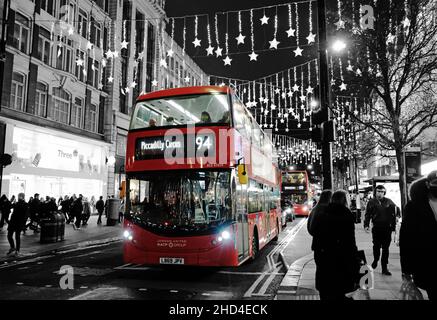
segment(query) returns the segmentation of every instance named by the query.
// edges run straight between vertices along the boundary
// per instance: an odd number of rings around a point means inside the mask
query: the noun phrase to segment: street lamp
[[[332,46],[332,50],[337,53],[339,53],[343,51],[347,46],[345,42],[342,40],[341,39],[337,39],[333,44]]]

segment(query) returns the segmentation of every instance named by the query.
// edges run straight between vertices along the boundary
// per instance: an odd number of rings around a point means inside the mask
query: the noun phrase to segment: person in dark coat
[[[69,214],[70,202],[68,197],[67,194],[61,202],[61,212],[65,215],[66,221],[66,223],[69,223]]]
[[[98,212],[99,216],[98,217],[97,224],[101,224],[102,222],[101,217],[103,213],[105,208],[105,204],[103,200],[103,196],[100,196],[100,198],[97,202],[96,204],[96,208]]]
[[[19,255],[20,247],[20,233],[24,230],[27,218],[28,210],[28,205],[25,201],[25,193],[18,193],[18,200],[13,206],[13,212],[8,225],[8,233],[7,237],[10,245],[10,249],[8,255],[15,253],[15,255]],[[15,244],[13,237],[15,232]]]
[[[0,225],[0,229],[2,229],[4,225],[5,222],[8,223],[9,216],[11,211],[11,204],[6,195],[3,194],[1,198],[0,199],[0,212],[1,216]]]
[[[73,217],[77,218],[76,219],[73,225],[74,229],[80,229],[82,214],[83,208],[82,199],[82,195],[78,195],[80,196],[73,202],[72,212],[71,212]]]
[[[393,201],[385,197],[386,191],[385,186],[380,185],[375,188],[375,197],[368,202],[366,210],[364,225],[366,232],[369,232],[369,224],[371,220],[373,225],[372,232],[374,260],[371,265],[373,269],[376,269],[381,253],[381,247],[382,249],[381,263],[382,269],[382,274],[387,275],[391,275],[391,273],[388,269],[389,247],[392,240],[392,234],[395,230],[396,226],[396,216],[398,216],[400,211],[398,207],[393,202]]]
[[[315,225],[317,225],[317,221],[320,216],[320,215],[324,214],[331,200],[332,196],[332,191],[330,190],[324,190],[321,194],[318,202],[311,211],[311,212],[308,218],[307,225],[308,232],[312,235],[314,234],[313,230]],[[313,241],[312,250],[314,250],[313,245],[314,247],[314,238]]]
[[[337,190],[332,196],[331,203],[326,207],[326,211],[317,218],[313,223],[311,228],[313,233],[314,255],[316,266],[316,289],[319,291],[321,300],[347,300],[345,294],[355,290],[359,270],[359,266],[357,260],[357,248],[355,238],[355,230],[354,217],[348,207],[346,190]]]
[[[404,281],[413,281],[416,286],[427,291],[428,298],[433,301],[437,301],[437,275],[435,261],[435,255],[437,251],[437,170],[432,172],[425,178],[420,179],[414,182],[410,188],[410,199],[405,207],[404,216],[401,225],[399,242],[400,250],[401,268]]]

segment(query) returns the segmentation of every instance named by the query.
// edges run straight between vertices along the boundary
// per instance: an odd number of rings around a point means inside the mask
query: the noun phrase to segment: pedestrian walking
[[[386,191],[385,186],[380,185],[375,188],[375,196],[368,202],[365,215],[364,226],[366,232],[369,232],[369,225],[371,220],[373,225],[372,229],[373,251],[374,260],[371,265],[373,269],[376,269],[381,255],[382,274],[390,276],[392,274],[388,269],[389,247],[392,240],[392,234],[395,230],[396,226],[396,216],[400,215],[400,210],[390,199],[385,197]],[[382,257],[381,254],[381,247],[382,249]]]
[[[118,222],[121,223],[123,219],[124,215],[125,207],[125,202],[124,198],[122,198],[120,203],[119,210],[119,215]]]
[[[355,238],[355,230],[354,217],[348,207],[347,194],[345,190],[338,190],[332,194],[331,201],[324,211],[319,208],[318,216],[315,216],[310,228],[313,234],[314,255],[316,266],[316,289],[319,291],[321,300],[349,300],[344,294],[354,291],[357,287],[356,283],[358,279],[359,271],[359,266],[357,258],[357,248]]]
[[[80,194],[78,198],[73,202],[72,209],[71,214],[72,212],[72,217],[76,219],[74,223],[73,224],[73,228],[76,229],[80,229],[82,213],[83,209],[82,199],[82,195]]]
[[[435,254],[437,251],[437,170],[429,173],[427,177],[416,181],[412,185],[410,189],[410,199],[406,206],[400,229],[400,253],[402,274],[404,282],[410,286],[414,283],[418,287],[426,290],[429,300],[437,301],[437,274],[435,268]]]
[[[0,199],[0,212],[1,216],[0,221],[0,230],[2,229],[5,223],[8,223],[11,210],[11,204],[6,195],[4,193]]]
[[[103,196],[100,196],[100,198],[97,202],[96,204],[96,208],[98,212],[98,217],[97,224],[101,224],[102,222],[101,217],[105,209],[105,204],[103,200]]]
[[[28,209],[28,205],[25,201],[25,193],[18,193],[18,200],[13,206],[13,212],[10,219],[8,226],[8,233],[7,237],[10,245],[10,251],[6,254],[10,255],[15,254],[16,256],[19,255],[20,247],[20,236],[25,227],[27,217]],[[14,241],[14,232],[15,234],[15,244]]]
[[[94,195],[93,195],[90,200],[90,213],[91,215],[95,213],[96,207],[96,201]]]
[[[313,233],[314,228],[317,224],[317,220],[319,219],[322,214],[324,214],[331,200],[332,195],[332,191],[330,190],[324,190],[321,194],[319,200],[313,209],[312,209],[310,214],[308,218],[307,225],[308,232],[313,236],[314,232]],[[314,250],[314,237],[313,240],[312,250]]]
[[[87,198],[85,196],[83,203],[82,221],[82,226],[88,225],[87,224],[87,222],[90,217],[90,203],[89,203]]]

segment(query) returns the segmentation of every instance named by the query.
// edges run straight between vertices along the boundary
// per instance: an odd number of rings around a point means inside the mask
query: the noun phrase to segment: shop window
[[[75,98],[75,102],[72,106],[71,115],[71,125],[76,127],[81,128],[82,126],[83,112],[83,108],[84,104],[83,99],[77,98],[78,97]]]
[[[10,107],[17,110],[23,110],[24,108],[25,81],[25,77],[23,74],[14,72],[12,77],[11,90],[10,103]]]
[[[53,88],[52,104],[51,109],[49,114],[51,119],[59,122],[67,124],[68,122],[68,118],[70,102],[70,96],[64,89],[60,88]]]
[[[26,54],[28,53],[29,41],[30,28],[30,24],[29,19],[28,19],[19,13],[17,11],[15,19],[14,32],[14,38],[12,42],[12,46],[18,49],[22,52]]]
[[[39,34],[38,47],[37,58],[49,65],[50,65],[50,59],[51,54],[50,46],[51,48],[50,39],[50,32],[43,28],[40,28]]]
[[[35,115],[37,115],[41,117],[46,117],[47,107],[48,90],[48,86],[46,84],[39,82],[37,82],[36,89],[35,110]]]

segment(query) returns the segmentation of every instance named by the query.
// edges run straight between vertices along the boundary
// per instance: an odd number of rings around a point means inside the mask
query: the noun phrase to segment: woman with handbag
[[[312,225],[314,241],[318,244],[314,251],[314,255],[316,266],[316,287],[320,294],[320,300],[348,300],[344,294],[354,291],[357,286],[357,276],[359,272],[359,265],[357,259],[357,248],[355,238],[355,228],[354,217],[348,207],[347,194],[345,190],[337,190],[332,196],[331,202],[326,209],[325,213],[315,220]]]

